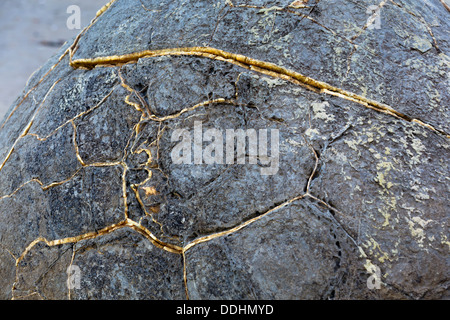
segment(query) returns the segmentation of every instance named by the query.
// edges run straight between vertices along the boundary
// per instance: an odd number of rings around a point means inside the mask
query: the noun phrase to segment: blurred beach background
[[[110,0],[0,0],[0,123],[11,105],[23,90],[26,83],[31,74],[47,61],[55,53],[62,44],[76,36],[92,20],[99,9]],[[70,30],[67,26],[67,20],[72,16],[73,12],[66,13],[70,5],[77,5],[80,9],[81,29],[74,29]]]

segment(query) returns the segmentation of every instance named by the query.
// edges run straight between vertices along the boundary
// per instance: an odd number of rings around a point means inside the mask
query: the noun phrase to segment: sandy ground
[[[55,53],[61,44],[77,35],[81,30],[70,30],[67,26],[67,21],[71,14],[66,12],[69,5],[79,5],[81,12],[81,28],[90,23],[95,14],[109,0],[0,0],[0,123],[9,107],[22,91],[30,75]],[[449,5],[450,0],[443,0]]]
[[[67,8],[71,5],[79,5],[81,16],[81,29],[90,23],[95,14],[109,0],[0,0],[0,122],[11,105],[23,89],[30,75],[52,56],[63,43],[77,35],[81,30],[74,29],[70,30],[67,26],[67,21],[72,14],[67,12]]]

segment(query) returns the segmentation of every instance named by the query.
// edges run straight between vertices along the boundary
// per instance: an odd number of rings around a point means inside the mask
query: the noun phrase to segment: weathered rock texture
[[[368,10],[374,1],[296,1],[294,6],[288,1],[186,1],[118,0],[101,9],[89,27],[34,74],[0,126],[0,297],[4,299],[241,299],[440,299],[449,297],[449,184],[449,78],[450,14],[439,0],[377,2],[380,20]],[[170,155],[176,144],[171,138],[175,129],[186,128],[193,133],[195,121],[200,121],[205,129],[279,129],[279,171],[273,175],[260,175],[261,164],[175,164]],[[76,270],[80,284],[69,289],[66,280],[72,280]]]

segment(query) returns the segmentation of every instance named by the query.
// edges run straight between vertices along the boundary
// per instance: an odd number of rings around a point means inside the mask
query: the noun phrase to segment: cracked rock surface
[[[91,24],[34,73],[0,125],[0,299],[450,299],[449,168],[449,86],[450,14],[441,1],[382,1],[376,4],[381,18],[380,28],[371,28],[370,1],[310,1],[305,5],[290,5],[292,1],[193,1],[113,0],[99,11]],[[262,157],[255,162],[177,164],[171,153],[178,146],[172,135],[182,129],[193,137],[198,122],[204,129],[265,130],[279,132],[279,161],[275,174],[260,174],[265,167]]]

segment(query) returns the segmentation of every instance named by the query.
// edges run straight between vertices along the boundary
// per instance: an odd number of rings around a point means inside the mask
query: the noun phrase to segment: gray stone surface
[[[99,8],[109,1],[105,0],[93,0],[89,1],[77,0],[2,0],[0,4],[0,45],[2,49],[0,53],[0,120],[4,117],[10,106],[22,91],[30,75],[46,62],[50,56],[54,54],[62,44],[76,36],[82,30],[67,28],[67,20],[71,21],[72,12],[67,13],[68,6],[77,5],[80,9],[80,28],[86,27]]]
[[[381,20],[379,29],[368,27],[370,1],[309,1],[305,7],[293,8],[288,1],[220,1],[213,4],[207,1],[164,2],[147,0],[117,1],[113,1],[73,43],[68,43],[32,77],[0,126],[0,298],[5,299],[444,299],[449,297],[449,139],[448,86],[449,14],[440,1],[383,1],[379,4]],[[266,129],[279,131],[279,164],[274,175],[261,175],[261,169],[267,166],[261,156],[256,163],[177,164],[171,155],[178,142],[171,137],[180,128],[191,136],[200,121],[204,132],[209,129]],[[78,280],[79,287],[69,287],[67,280]],[[78,278],[74,279],[68,267],[76,268]]]

